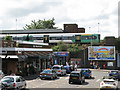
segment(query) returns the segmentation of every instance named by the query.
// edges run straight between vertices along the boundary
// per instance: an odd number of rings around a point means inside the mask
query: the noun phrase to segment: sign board
[[[89,46],[88,49],[88,60],[115,60],[115,46]]]
[[[68,56],[69,54],[69,52],[55,52],[53,53],[57,56]]]
[[[107,62],[107,66],[113,66],[113,62]]]

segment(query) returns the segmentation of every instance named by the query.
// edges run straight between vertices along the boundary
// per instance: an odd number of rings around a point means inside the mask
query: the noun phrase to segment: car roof
[[[45,69],[42,71],[52,71],[54,69]]]
[[[61,65],[53,65],[53,67],[61,67]]]
[[[20,76],[16,76],[8,75],[10,76],[6,76],[3,78],[8,77],[13,77],[11,78],[22,77]]]
[[[80,69],[83,70],[90,70],[86,68],[82,68],[84,69]]]
[[[113,79],[103,79],[103,81],[116,81]]]

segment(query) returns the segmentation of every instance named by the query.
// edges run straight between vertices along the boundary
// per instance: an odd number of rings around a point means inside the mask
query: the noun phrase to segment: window
[[[16,82],[20,82],[21,81],[20,78],[16,78]]]
[[[70,76],[79,76],[79,73],[71,73]]]

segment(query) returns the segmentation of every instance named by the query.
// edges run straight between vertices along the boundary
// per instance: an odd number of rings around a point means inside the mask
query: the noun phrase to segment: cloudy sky
[[[83,27],[86,29],[86,33],[100,33],[102,38],[106,36],[118,36],[118,4],[119,0],[2,0],[0,4],[0,30],[7,30],[24,29],[22,28],[26,25],[24,24],[30,24],[31,22],[31,20],[37,20],[42,19],[40,20],[47,19],[45,20],[50,19],[54,17],[55,19],[56,24],[55,26],[59,28],[63,29],[63,24],[70,24],[74,23],[78,24],[78,27]],[[17,22],[16,20],[17,18]]]

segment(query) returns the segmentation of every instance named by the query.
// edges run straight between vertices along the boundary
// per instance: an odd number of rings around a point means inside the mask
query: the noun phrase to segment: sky
[[[102,40],[105,36],[113,36],[118,37],[118,4],[119,0],[2,0],[0,4],[0,30],[21,30],[26,24],[30,24],[31,22],[31,20],[36,20],[36,21],[40,19],[40,20],[47,19],[45,20],[51,19],[54,17],[56,25],[54,26],[57,27],[60,29],[63,29],[63,24],[78,24],[78,26],[79,28],[84,27],[86,33],[93,33],[93,34],[97,33],[101,34],[101,36]]]

